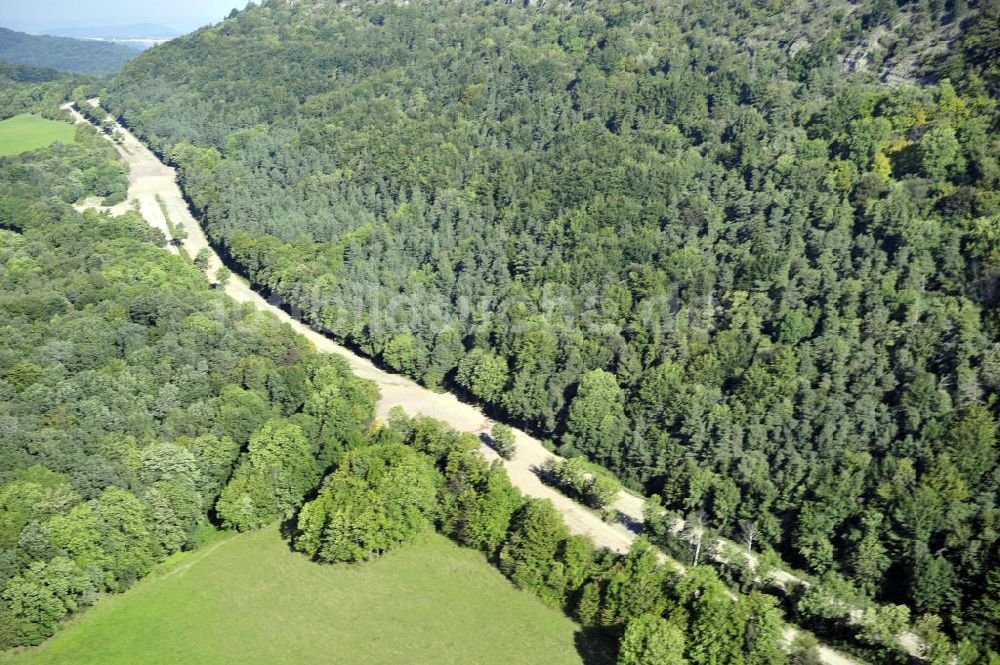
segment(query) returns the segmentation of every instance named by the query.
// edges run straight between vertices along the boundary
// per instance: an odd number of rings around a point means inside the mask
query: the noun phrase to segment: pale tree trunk
[[[685,528],[686,534],[690,542],[694,545],[695,549],[693,565],[697,566],[699,563],[704,533],[704,512],[699,510],[689,518]]]
[[[752,561],[752,547],[754,539],[758,529],[755,520],[746,520],[741,522],[741,526],[742,539],[747,548],[747,554],[748,562]]]

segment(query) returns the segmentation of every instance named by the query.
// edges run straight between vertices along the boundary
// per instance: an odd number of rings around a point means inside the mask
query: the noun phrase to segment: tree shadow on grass
[[[584,665],[614,665],[617,658],[618,647],[617,642],[617,632],[607,628],[591,626],[584,626],[573,635],[576,649],[581,658]]]

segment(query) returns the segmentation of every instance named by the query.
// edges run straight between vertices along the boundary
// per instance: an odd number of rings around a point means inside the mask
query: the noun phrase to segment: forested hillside
[[[123,591],[170,553],[193,547],[210,522],[231,515],[220,495],[239,502],[233,512],[273,521],[302,502],[306,491],[319,481],[330,462],[370,420],[376,393],[371,385],[354,378],[341,359],[313,354],[307,342],[269,316],[241,306],[212,290],[194,264],[161,250],[166,240],[132,212],[117,218],[75,212],[69,203],[87,196],[107,196],[124,189],[125,171],[111,144],[88,126],[79,126],[75,142],[0,160],[0,422],[0,648],[43,641],[63,617],[94,602],[101,593]],[[246,485],[265,473],[269,482]]]
[[[184,187],[212,238],[257,286],[284,300],[298,315],[427,385],[461,390],[506,417],[551,437],[565,454],[584,454],[661,499],[666,507],[735,539],[750,525],[755,543],[835,585],[943,617],[947,628],[980,649],[1000,647],[1000,572],[996,393],[1000,383],[1000,187],[994,4],[877,2],[856,3],[545,3],[542,7],[503,3],[266,2],[129,62],[103,100],[180,169]],[[914,82],[949,75],[933,85],[888,87],[851,64],[856,48],[895,39],[868,68],[909,58]],[[919,58],[923,36],[958,32],[949,56]]]
[[[46,68],[0,62],[0,120],[27,112],[53,118],[60,113],[58,107],[66,96],[66,92],[76,84],[93,84],[94,80]]]
[[[316,562],[356,562],[375,559],[435,527],[458,542],[485,554],[512,582],[589,627],[576,641],[587,662],[612,663],[621,640],[619,663],[646,663],[664,657],[702,663],[741,661],[775,665],[787,662],[778,640],[783,624],[776,600],[760,593],[732,595],[710,568],[683,573],[672,564],[662,565],[655,550],[643,539],[624,557],[599,549],[586,537],[572,535],[551,502],[521,496],[500,464],[491,465],[482,457],[478,438],[431,420],[390,412],[388,427],[370,427],[376,394],[372,384],[354,378],[341,357],[316,355],[286,326],[211,289],[192,261],[163,252],[164,237],[131,211],[120,217],[74,211],[68,202],[119,192],[125,173],[112,148],[90,125],[81,125],[74,142],[0,160],[0,327],[5,341],[0,358],[0,647],[38,644],[53,634],[63,617],[83,610],[107,593],[124,592],[170,554],[197,546],[216,524],[244,531],[278,523],[292,546]],[[864,642],[870,648],[892,648],[893,630]],[[260,592],[247,582],[224,593],[226,600]],[[794,657],[815,658],[814,641],[794,644]],[[203,628],[197,638],[224,652],[227,643]],[[342,617],[319,616],[341,632],[355,627]],[[436,592],[415,602],[425,611],[435,611]],[[371,591],[390,598],[400,580]],[[92,657],[122,656],[104,643]],[[272,626],[286,639],[297,632]]]
[[[101,75],[114,73],[120,70],[123,64],[137,55],[137,50],[115,43],[22,33],[0,27],[0,60],[16,64],[58,69],[64,71],[82,74]]]
[[[4,62],[0,62],[0,80],[9,85],[16,83],[37,83],[53,81],[65,76],[65,73],[50,68],[27,65],[20,65]]]

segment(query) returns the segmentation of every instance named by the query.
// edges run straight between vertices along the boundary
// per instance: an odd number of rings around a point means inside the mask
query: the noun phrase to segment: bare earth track
[[[318,351],[337,354],[345,358],[356,375],[372,381],[378,386],[381,396],[377,406],[377,416],[384,420],[391,408],[399,406],[412,415],[423,415],[445,422],[457,430],[480,434],[490,430],[493,422],[476,407],[462,402],[452,394],[434,392],[402,376],[389,373],[299,321],[254,291],[244,279],[234,274],[225,287],[225,293],[240,303],[251,303],[260,310],[269,312],[307,338]],[[515,458],[503,463],[512,482],[525,495],[551,501],[573,533],[589,536],[598,547],[605,547],[617,552],[627,552],[637,534],[623,524],[641,525],[643,521],[643,499],[623,491],[611,507],[622,518],[616,523],[605,522],[599,515],[541,482],[535,470],[548,458],[557,456],[545,449],[540,440],[514,428],[517,447]],[[175,170],[165,165],[129,131],[116,123],[116,148],[129,167],[127,202],[137,202],[139,211],[148,223],[170,237],[168,225],[157,199],[161,199],[174,226],[183,228],[188,233],[183,245],[192,257],[206,247],[210,253],[206,274],[213,275],[223,264],[209,243],[199,223],[193,218],[177,184]],[[819,646],[821,661],[827,665],[860,665],[856,661],[826,646]],[[119,215],[131,206],[127,203],[109,209],[87,203],[77,209],[95,208]],[[774,580],[783,584],[798,581],[793,575],[779,570]],[[61,108],[71,111],[77,123],[88,122],[69,103]],[[793,626],[785,626],[784,639],[790,642],[798,632]],[[498,459],[495,451],[483,443],[482,454],[488,459]],[[176,246],[168,245],[169,252],[180,253]],[[100,100],[92,99],[87,102],[96,108]]]

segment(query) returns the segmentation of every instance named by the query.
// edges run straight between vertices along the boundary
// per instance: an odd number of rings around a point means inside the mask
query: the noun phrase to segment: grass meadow
[[[75,128],[70,124],[27,114],[23,114],[0,121],[0,157],[13,155],[47,146],[56,141],[66,143],[73,142],[75,134]]]
[[[579,626],[529,593],[517,590],[477,552],[462,548],[433,532],[381,560],[357,566],[316,564],[288,550],[275,528],[239,535],[219,534],[196,551],[175,555],[127,593],[106,597],[61,628],[54,637],[42,645],[0,658],[0,662],[28,665],[174,665],[178,664],[303,665],[315,663],[353,665],[519,665],[588,665],[614,662],[602,642],[584,639]]]

